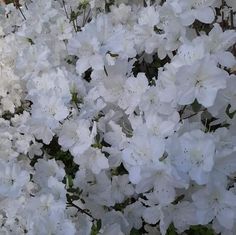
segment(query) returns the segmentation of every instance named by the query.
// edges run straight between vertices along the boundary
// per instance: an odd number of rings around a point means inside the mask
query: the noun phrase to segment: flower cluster
[[[234,235],[236,230],[236,79],[235,71],[236,11],[235,1],[207,0],[69,0],[23,0],[8,2],[0,6],[0,212],[0,235],[46,235],[50,234],[67,235],[135,235],[179,234],[183,232],[187,234],[198,227],[209,232],[214,231],[223,235]]]

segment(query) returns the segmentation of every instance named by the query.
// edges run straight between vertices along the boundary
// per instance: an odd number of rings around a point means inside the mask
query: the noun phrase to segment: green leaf
[[[101,228],[101,224],[102,226],[101,220],[98,220],[97,223],[97,229],[100,230]]]
[[[97,231],[97,227],[93,224],[92,226],[90,235],[97,235],[99,231]]]
[[[67,175],[66,178],[66,184],[68,188],[72,188],[73,186],[73,180],[71,175]]]
[[[168,229],[166,235],[178,235],[175,228],[173,224],[171,224]]]
[[[233,119],[235,114],[236,114],[236,110],[232,112],[230,112],[231,105],[229,104],[226,109],[226,113],[230,119]]]
[[[130,233],[130,235],[141,235],[140,231],[136,229],[133,228]]]
[[[171,203],[175,205],[177,204],[184,199],[185,195],[183,194],[179,196],[175,199],[176,200]]]
[[[97,235],[98,234],[100,229],[101,229],[101,220],[98,220],[95,225],[95,223],[94,222],[92,226],[90,235]]]
[[[194,112],[196,112],[196,113],[200,111],[201,107],[202,107],[201,104],[198,103],[196,99],[195,99],[194,103],[191,105]]]
[[[206,226],[200,225],[194,225],[196,226],[191,226],[189,230],[186,231],[186,234],[189,235],[215,235],[214,231],[210,228]]]
[[[71,91],[72,98],[72,102],[76,103],[77,105],[79,103],[78,94],[78,93],[73,91],[72,93]]]
[[[31,38],[27,38],[27,41],[32,45],[34,45],[35,44],[33,40]]]

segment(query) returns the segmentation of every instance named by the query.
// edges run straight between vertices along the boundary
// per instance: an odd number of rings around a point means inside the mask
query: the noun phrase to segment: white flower
[[[145,113],[146,125],[150,132],[157,136],[164,137],[166,137],[172,135],[177,128],[179,120],[179,116],[178,113],[175,113],[167,118],[162,117],[150,111],[149,113]]]
[[[181,66],[176,75],[176,83],[178,91],[178,104],[185,105],[193,103],[195,99],[201,104],[206,107],[209,107],[213,105],[217,94],[218,90],[222,89],[226,87],[226,80],[228,75],[225,71],[220,69],[212,62],[207,59],[202,60],[197,62],[189,66]]]
[[[129,144],[127,146],[122,152],[122,158],[125,164],[129,166],[141,166],[148,163],[154,163],[159,161],[159,160],[162,156],[164,152],[164,142],[162,139],[152,135],[143,129],[142,132],[136,133],[134,133],[133,137],[129,140]]]
[[[118,7],[116,6],[111,6],[112,19],[115,24],[119,23],[119,22],[124,24],[127,23],[128,20],[131,14],[131,6],[126,5],[122,3],[122,5],[121,3]]]
[[[234,44],[236,39],[236,32],[233,30],[229,30],[223,31],[219,24],[215,23],[213,28],[212,29],[209,33],[208,37],[206,40],[208,47],[211,53],[215,53],[219,51],[224,51],[226,50]]]
[[[128,222],[125,218],[123,214],[119,211],[118,211],[113,210],[108,212],[103,216],[102,221],[102,223],[104,226],[105,227],[111,226],[113,224],[118,223],[120,226],[121,231],[125,234],[129,234],[131,229]]]
[[[56,23],[55,25],[51,25],[52,34],[53,32],[57,38],[58,37],[59,40],[67,40],[71,38],[72,36],[72,26],[69,22],[69,20],[63,17],[59,17],[61,18],[57,18]]]
[[[138,22],[140,25],[144,25],[148,27],[153,27],[159,23],[159,14],[157,10],[152,6],[150,6],[148,7],[142,8],[142,9],[140,13],[140,18],[139,16]]]
[[[58,200],[66,201],[66,194],[67,192],[65,188],[65,184],[57,180],[55,177],[51,176],[48,179],[48,187],[47,189],[45,184],[43,187],[43,190],[41,190],[46,192],[44,193],[50,193],[48,192],[52,193],[55,199]]]
[[[143,219],[149,224],[155,224],[159,221],[161,216],[160,207],[158,206],[152,206],[154,207],[149,207],[144,210],[143,215]]]
[[[79,57],[78,61],[76,63],[76,69],[80,76],[84,72],[91,67],[96,70],[103,70],[104,64],[103,58],[99,53],[100,44],[97,38],[90,35],[90,34],[86,32],[82,32],[77,34],[74,38],[70,39],[68,45],[68,50],[71,55],[75,55]]]
[[[236,235],[236,185],[234,181],[236,170],[236,123],[235,60],[233,52],[236,36],[233,26],[236,21],[229,16],[235,5],[233,0],[155,0],[62,0],[20,0],[20,11],[12,3],[0,8],[0,226],[0,234],[57,235],[88,235],[94,232],[106,235],[121,235],[134,233],[138,230],[150,235],[166,234],[168,228],[172,223],[178,233],[184,233],[193,225],[207,225],[223,235]],[[232,6],[221,6],[223,2]]]
[[[161,115],[171,115],[175,110],[175,104],[176,94],[175,89],[173,83],[172,85],[168,84],[168,87],[166,85],[165,87],[161,84],[157,84],[157,86],[153,86],[149,87],[148,88],[142,96],[139,104],[139,108],[143,111],[148,114],[149,112],[153,113],[154,112]],[[159,79],[163,79],[168,83],[167,78],[165,77],[161,77],[161,75]]]
[[[33,106],[32,107],[32,118],[38,119],[42,119],[46,122],[47,122],[48,127],[54,128],[54,126],[57,126],[58,122],[63,120],[69,115],[69,111],[62,100],[57,97],[53,95],[51,96],[42,96],[38,98],[37,102],[34,102]]]
[[[16,108],[20,106],[21,104],[21,99],[23,99],[23,95],[22,93],[23,91],[19,77],[15,74],[11,67],[8,67],[4,62],[3,64],[1,60],[0,62],[0,114],[2,115],[3,112],[8,111],[12,113],[14,113]]]
[[[42,159],[38,159],[37,163],[35,165],[35,173],[33,177],[35,182],[41,186],[43,188],[46,186],[48,186],[48,181],[50,177],[53,177],[59,181],[59,182],[62,181],[65,175],[65,172],[61,165],[60,167],[55,160],[56,159],[48,160]]]
[[[236,206],[236,195],[219,185],[210,185],[192,194],[192,198],[197,209],[197,218],[200,224],[207,224],[212,220],[216,218],[220,225],[228,229],[232,229],[234,225],[236,216],[235,210]]]
[[[182,6],[182,8],[183,12],[180,13],[180,17],[182,22],[182,24],[187,26],[192,24],[195,20],[196,19],[204,23],[208,23],[206,24],[212,23],[215,17],[215,13],[211,6],[215,1],[216,0],[181,0],[179,1]]]
[[[55,128],[58,124],[58,122],[57,122],[49,116],[48,122],[45,122],[45,118],[37,119],[37,115],[36,118],[31,118],[28,120],[28,124],[26,127],[28,132],[32,134],[35,138],[43,141],[43,143],[48,144],[50,143],[55,133],[51,130],[52,126],[53,127]],[[51,124],[50,128],[46,125],[49,125],[49,123]]]
[[[114,224],[113,224],[107,227],[102,234],[105,235],[115,234],[118,235],[123,235],[125,234],[121,231],[120,226],[120,225],[116,223]]]
[[[141,219],[143,212],[144,208],[145,208],[140,201],[136,201],[135,203],[130,204],[124,209],[124,213],[125,217],[128,221],[131,226],[132,226],[133,224],[134,228],[139,229],[142,227],[142,222],[143,224],[142,217]]]
[[[112,196],[115,200],[118,203],[122,203],[122,202],[125,198],[126,197],[133,195],[134,191],[133,185],[129,184],[129,180],[128,175],[124,174],[124,175],[117,176],[113,176],[112,179]]]
[[[112,66],[106,66],[107,75],[104,74],[93,73],[94,85],[98,87],[98,91],[101,97],[103,97],[106,102],[110,103],[114,103],[120,100],[123,95],[123,93],[125,89],[125,84],[126,76],[121,71],[120,73],[121,68],[125,68],[131,65],[127,64],[129,63],[124,63],[120,61],[118,61]]]
[[[193,131],[185,133],[177,139],[173,139],[170,147],[171,151],[171,158],[173,162],[179,171],[184,172],[189,174],[189,176],[199,184],[203,184],[207,183],[209,175],[214,165],[215,145],[213,137],[209,134],[205,134],[205,133],[199,130],[193,130]]]
[[[141,99],[141,95],[148,89],[148,81],[144,73],[140,73],[136,76],[138,77],[129,77],[126,81],[124,85],[125,89],[122,97],[119,99],[118,104],[120,107],[124,109],[127,114],[131,114],[135,109],[138,105]]]
[[[88,150],[83,153],[84,154],[75,157],[74,159],[75,163],[79,164],[80,166],[90,170],[95,174],[99,174],[103,169],[108,169],[109,167],[108,160],[102,152],[98,149],[89,148]]]
[[[183,201],[181,202],[180,202],[174,206],[173,211],[171,211],[173,218],[173,223],[178,232],[181,233],[188,229],[191,225],[195,225],[198,224],[198,220],[196,218],[196,209],[193,203],[191,203],[187,201]]]
[[[134,133],[134,134],[125,148],[122,152],[122,160],[124,165],[129,172],[129,177],[131,182],[135,184],[137,184],[142,179],[141,172],[141,168],[147,165],[152,164],[159,162],[159,159],[163,156],[165,147],[164,141],[161,138],[154,136],[147,132],[147,130],[143,129],[141,133]]]
[[[178,49],[178,54],[174,57],[172,62],[171,64],[175,67],[180,67],[184,65],[190,65],[201,59],[202,59],[208,55],[208,52],[204,41],[199,38],[194,39],[191,43],[187,42],[181,45]]]
[[[15,198],[21,195],[22,190],[26,185],[29,181],[30,177],[28,172],[23,170],[21,170],[20,165],[15,163],[3,162],[1,160],[0,165],[0,197],[6,197]]]
[[[87,120],[81,119],[74,119],[76,120],[70,119],[72,120],[67,120],[65,121],[59,134],[59,138],[58,141],[61,146],[66,150],[69,150],[73,156],[77,156],[82,154],[90,147],[93,142],[93,139],[96,134],[96,128],[95,124],[94,124],[92,132],[89,130],[90,124],[91,123]]]
[[[27,98],[34,102],[38,100],[38,97],[41,97],[41,99],[44,99],[45,95],[47,98],[48,96],[52,97],[53,95],[62,100],[65,102],[69,102],[71,98],[71,95],[69,87],[69,83],[67,79],[68,75],[67,71],[58,68],[57,70],[51,70],[50,72],[46,72],[36,76],[32,75],[31,79],[28,80],[27,84],[27,88],[29,91]],[[51,94],[49,96],[49,93],[53,93]]]
[[[49,57],[51,52],[50,49],[46,46],[38,44],[36,44],[26,48],[20,52],[16,59],[16,68],[20,75],[25,76],[30,76],[31,73],[34,72],[44,71],[50,68],[51,66],[49,62]]]
[[[0,153],[2,157],[1,158],[2,160],[9,161],[15,159],[16,159],[19,154],[18,152],[14,150],[12,141],[13,139],[13,135],[11,133],[7,132],[5,128],[1,128],[0,139]]]
[[[107,40],[106,46],[104,46],[104,49],[107,51],[111,51],[112,54],[118,54],[119,56],[119,58],[127,60],[129,58],[133,58],[137,54],[134,43],[134,35],[123,26],[121,25],[118,26],[111,32],[111,34]]]

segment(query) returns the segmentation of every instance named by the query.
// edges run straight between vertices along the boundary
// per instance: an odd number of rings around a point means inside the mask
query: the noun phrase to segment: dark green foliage
[[[185,232],[188,235],[215,235],[214,231],[210,228],[206,227],[208,226],[197,225],[195,226],[191,226],[191,228]]]
[[[212,229],[206,226],[200,225],[194,225],[196,226],[191,226],[190,229],[184,232],[187,235],[216,235]],[[166,235],[180,235],[176,230],[173,224],[171,224],[168,229]]]
[[[98,234],[100,229],[101,229],[101,220],[96,221],[95,223],[93,223],[91,231],[91,234],[89,235],[97,235]]]
[[[171,224],[168,229],[166,235],[178,235],[178,233],[177,233],[175,228],[173,224]]]
[[[130,233],[130,235],[142,235],[142,233],[138,230],[133,228]]]
[[[123,164],[121,162],[120,166],[119,166],[111,171],[112,175],[119,175],[128,174],[128,172],[125,168]]]
[[[78,165],[74,163],[73,158],[69,151],[64,152],[64,151],[61,150],[61,146],[58,143],[58,138],[53,138],[53,139],[49,145],[46,145],[46,147],[44,147],[44,151],[46,152],[56,160],[59,160],[63,162],[65,166],[65,169],[66,175],[71,177],[74,178],[77,171],[78,171],[79,167]]]
[[[166,63],[170,62],[170,58],[167,56],[165,59],[161,60],[159,59],[157,54],[154,54],[153,57],[153,61],[150,63],[145,62],[145,61],[140,59],[142,56],[143,55],[137,56],[137,61],[134,63],[133,70],[132,69],[134,76],[141,72],[145,73],[145,74],[149,81],[149,85],[155,85],[155,80],[158,79],[158,70],[159,68],[164,66]]]
[[[235,114],[236,114],[236,110],[235,110],[232,112],[230,112],[231,105],[229,104],[226,109],[226,114],[230,117],[228,118],[233,119]]]
[[[28,42],[32,45],[34,45],[35,44],[33,40],[31,38],[27,38]]]

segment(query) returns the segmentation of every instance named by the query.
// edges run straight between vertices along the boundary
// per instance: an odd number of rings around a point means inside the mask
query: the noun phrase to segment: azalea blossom
[[[176,83],[178,91],[178,95],[179,99],[178,104],[185,105],[193,103],[196,98],[198,102],[206,107],[209,107],[213,105],[217,94],[218,90],[222,89],[226,87],[227,73],[223,70],[219,69],[215,64],[207,59],[202,60],[198,61],[192,65],[180,67],[180,68],[176,74]]]
[[[60,1],[46,0],[33,1],[29,0],[11,1],[0,1],[0,205],[0,235],[26,235],[73,235],[80,234],[129,235],[133,234],[164,235],[168,233],[185,234],[217,233],[224,235],[235,235],[236,227],[236,91],[235,58],[236,22],[234,1],[204,0],[64,0]]]

